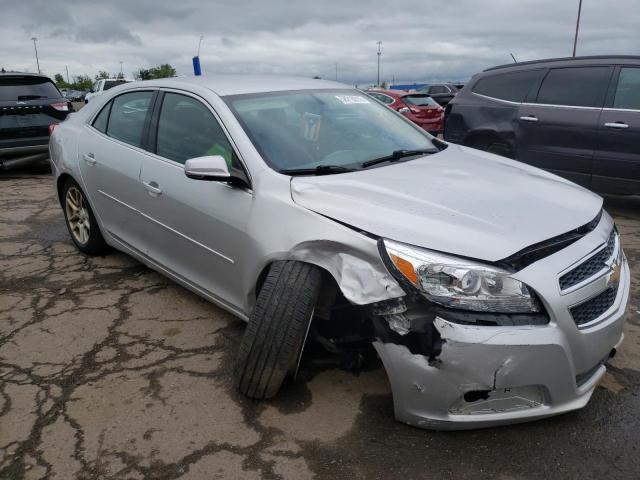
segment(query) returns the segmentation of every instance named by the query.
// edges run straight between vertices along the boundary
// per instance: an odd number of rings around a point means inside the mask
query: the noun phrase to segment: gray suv
[[[449,105],[446,112],[445,140],[504,155],[557,174],[593,190],[607,193],[640,194],[640,56],[598,56],[544,60],[514,64],[491,68],[474,76],[465,89],[461,91]]]

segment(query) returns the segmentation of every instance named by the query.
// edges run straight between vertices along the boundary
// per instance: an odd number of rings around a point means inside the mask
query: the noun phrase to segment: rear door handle
[[[629,128],[629,125],[625,123],[621,122],[609,122],[604,124],[604,126],[608,128],[621,129],[625,129]]]
[[[156,181],[152,181],[148,183],[146,182],[142,182],[144,186],[151,194],[159,195],[163,192],[162,191],[159,187],[159,186]]]
[[[521,121],[532,122],[537,122],[538,120],[538,118],[532,115],[527,115],[529,116],[521,116],[520,119]]]
[[[83,154],[83,158],[85,162],[91,165],[95,165],[96,164],[96,160],[93,153]]]

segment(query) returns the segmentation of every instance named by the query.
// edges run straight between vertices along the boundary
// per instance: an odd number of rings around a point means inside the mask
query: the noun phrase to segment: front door
[[[640,67],[621,67],[612,94],[609,106],[602,111],[598,126],[597,144],[593,164],[593,187],[596,191],[616,193],[640,194]]]
[[[139,207],[145,220],[149,238],[147,243],[150,257],[171,272],[233,308],[244,303],[241,290],[243,257],[248,245],[246,222],[253,202],[253,194],[245,189],[231,186],[225,183],[190,179],[184,173],[184,164],[187,159],[209,155],[221,155],[226,159],[231,170],[242,168],[232,145],[212,111],[198,98],[181,94],[165,92],[157,119],[155,155],[148,156],[143,161],[140,187],[145,189],[144,200]]]
[[[136,210],[136,205],[142,197],[139,178],[143,159],[146,155],[142,149],[144,133],[154,91],[133,91],[116,97],[104,106],[91,125],[85,125],[79,139],[79,164],[83,181],[87,187],[87,194],[94,210],[98,216],[104,229],[118,240],[138,249],[143,242],[140,217]]]
[[[516,122],[517,160],[555,173],[586,187],[591,187],[591,171],[598,121],[606,93],[611,72],[611,67],[578,67],[551,69],[543,80],[534,102],[520,104]]]

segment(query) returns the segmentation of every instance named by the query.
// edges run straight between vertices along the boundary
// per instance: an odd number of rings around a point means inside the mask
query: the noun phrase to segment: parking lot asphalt
[[[626,326],[626,340],[588,406],[580,411],[528,424],[465,432],[435,432],[416,429],[393,421],[391,394],[384,371],[380,367],[352,374],[330,364],[305,360],[300,378],[271,402],[254,402],[241,397],[232,387],[233,358],[245,324],[121,253],[92,258],[80,254],[70,242],[49,173],[43,168],[0,176],[0,479],[156,479],[263,478],[472,479],[640,478],[640,198],[607,197],[605,206],[615,216],[632,269],[633,285]]]

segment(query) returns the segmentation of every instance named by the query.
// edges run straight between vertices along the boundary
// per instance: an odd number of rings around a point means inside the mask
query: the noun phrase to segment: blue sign
[[[199,56],[194,56],[192,60],[193,64],[194,74],[196,76],[200,76],[202,75],[200,61]]]

